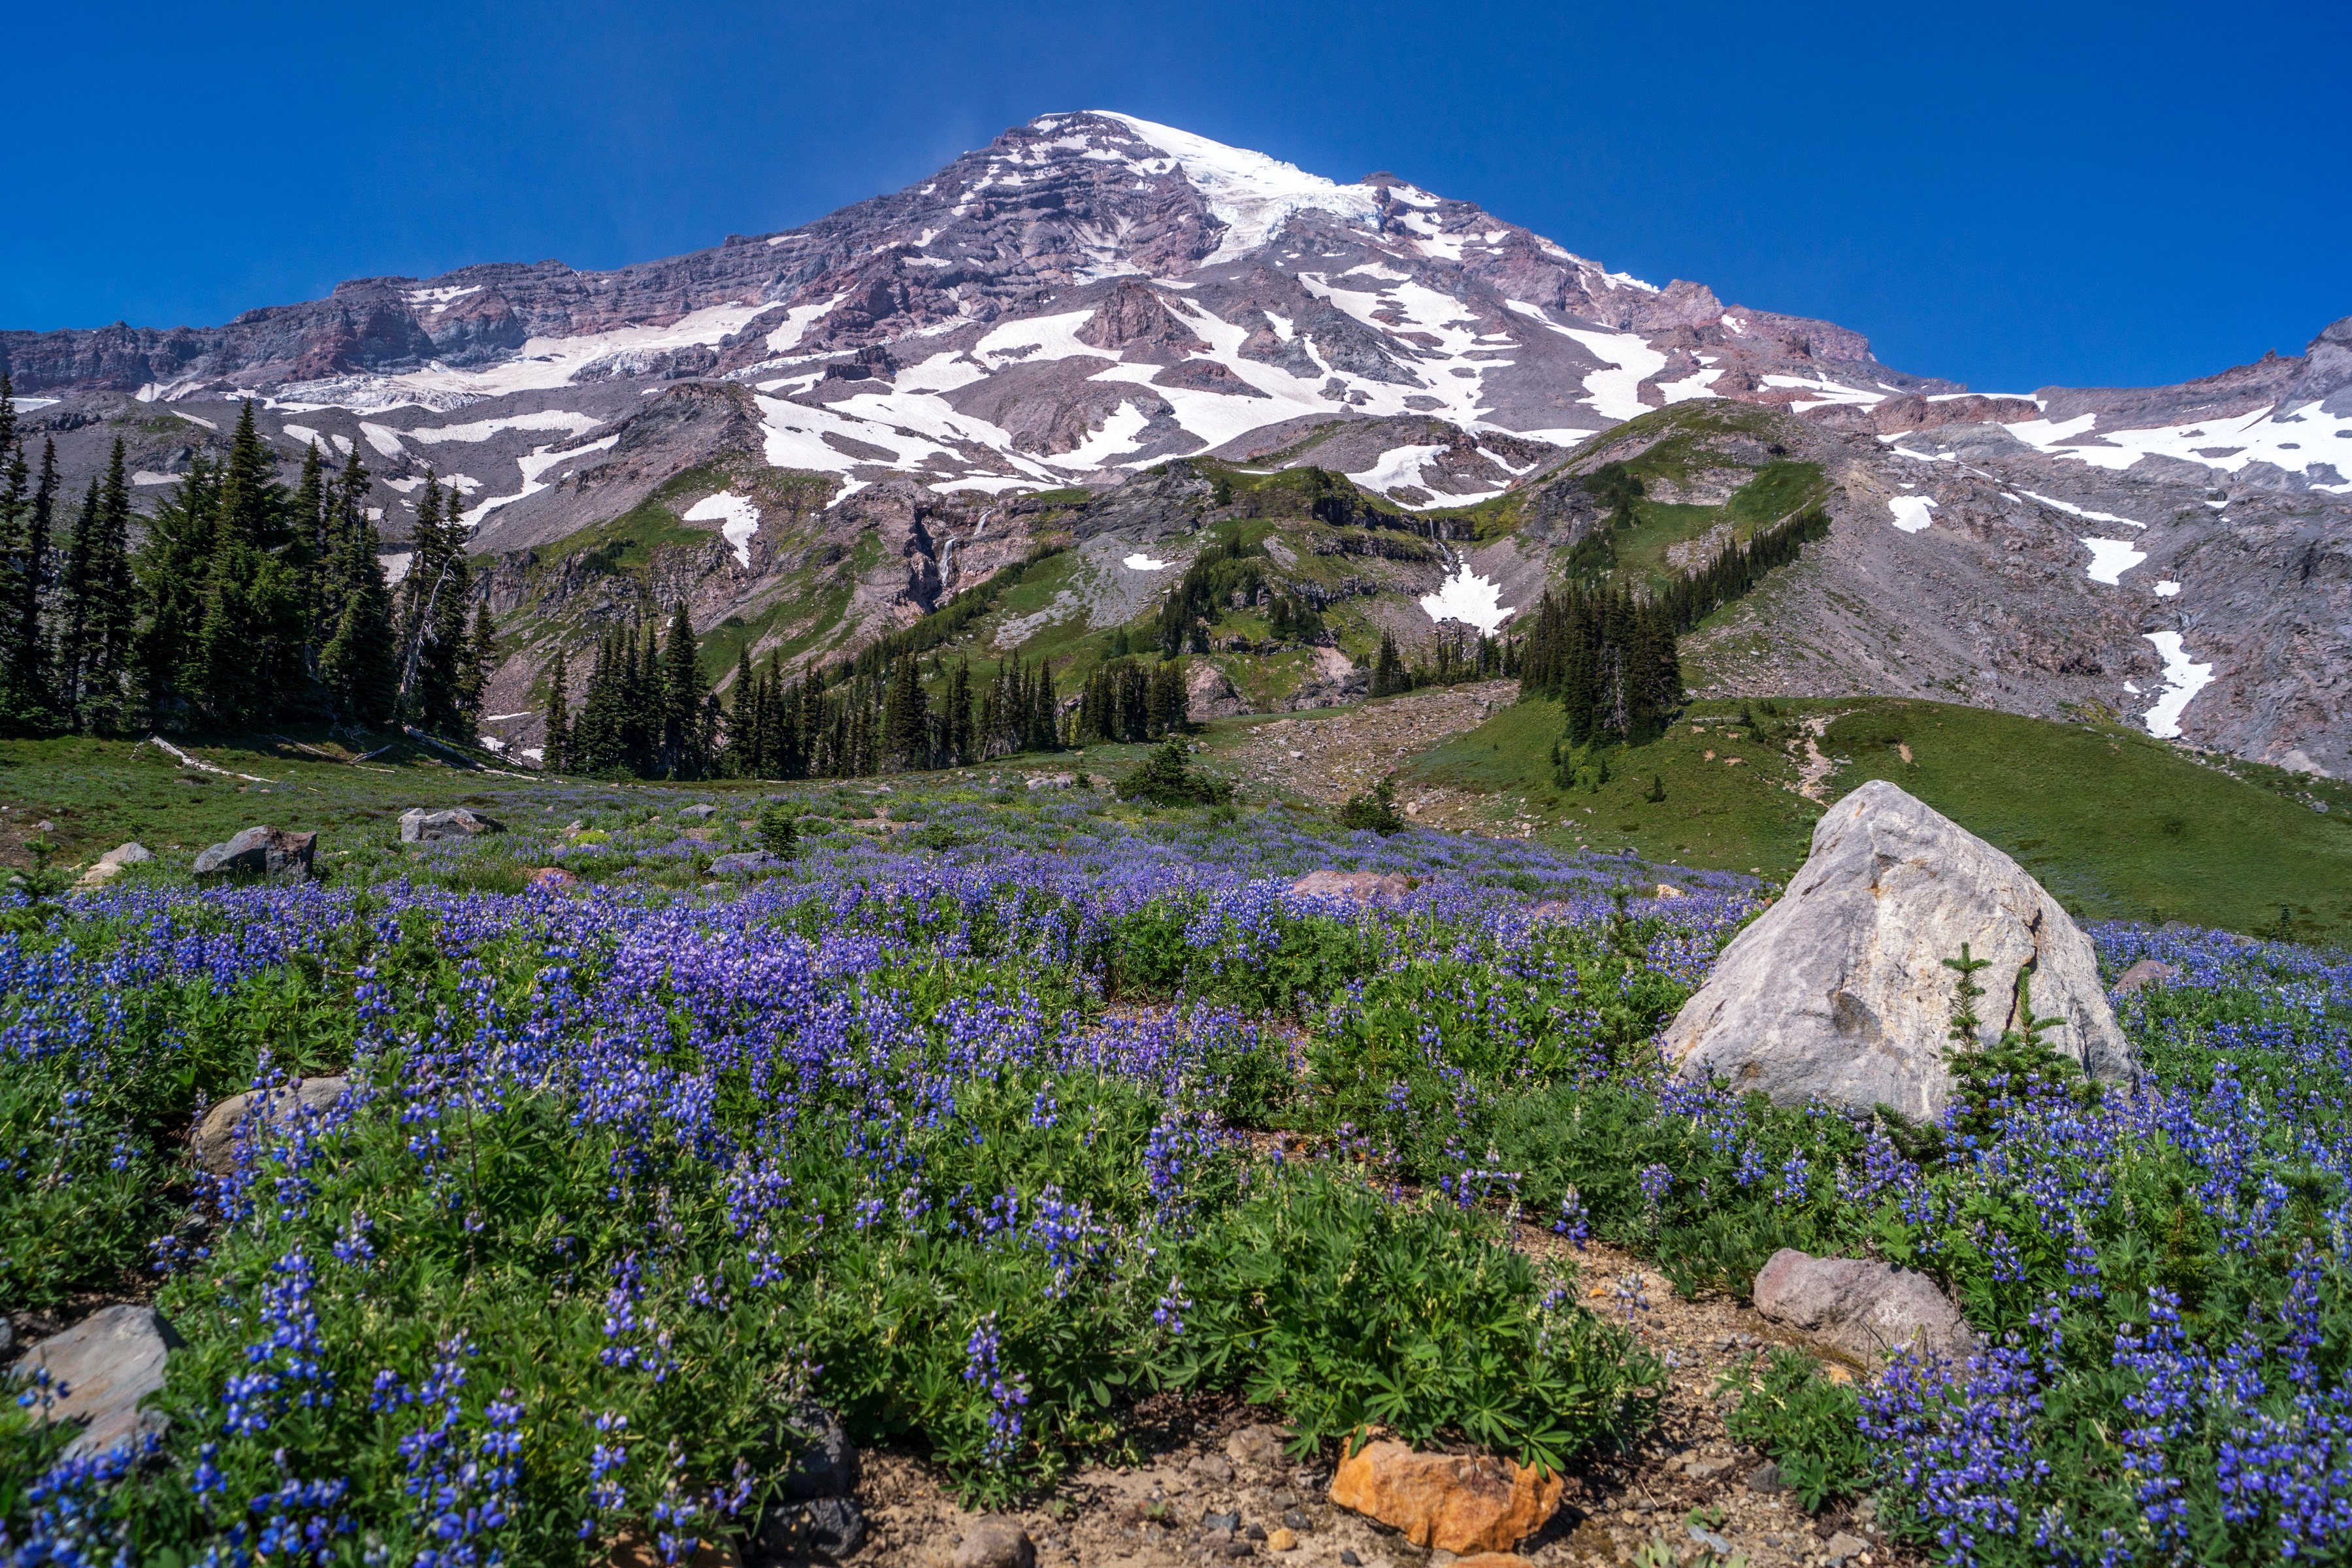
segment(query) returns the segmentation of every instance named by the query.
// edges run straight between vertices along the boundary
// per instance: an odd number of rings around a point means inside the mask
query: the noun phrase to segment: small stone
[[[1261,1483],[1271,1482],[1285,1473],[1286,1464],[1282,1434],[1275,1426],[1253,1424],[1231,1435],[1225,1443],[1225,1453],[1236,1472]]]
[[[951,1568],[1033,1568],[1035,1561],[1034,1544],[1017,1521],[1000,1516],[984,1516],[969,1529],[953,1553]]]
[[[1329,1489],[1332,1501],[1396,1530],[1413,1544],[1461,1553],[1507,1550],[1540,1529],[1557,1507],[1565,1486],[1559,1475],[1538,1479],[1537,1473],[1499,1457],[1416,1453],[1402,1443],[1375,1440],[1341,1462]]]
[[[1275,1491],[1270,1500],[1273,1506],[1279,1510],[1294,1509],[1301,1500],[1297,1493],[1286,1489]]]
[[[273,1125],[286,1126],[303,1111],[317,1113],[332,1105],[349,1086],[347,1077],[335,1076],[304,1079],[290,1091],[282,1086],[271,1089],[249,1091],[226,1099],[210,1109],[194,1134],[191,1146],[198,1167],[214,1175],[226,1175],[234,1167],[236,1126],[258,1105],[267,1121]]]
[[[167,1421],[157,1412],[139,1408],[142,1400],[163,1388],[167,1353],[181,1342],[166,1321],[150,1307],[125,1304],[103,1308],[70,1329],[33,1344],[11,1367],[6,1382],[20,1382],[38,1367],[47,1370],[53,1389],[61,1384],[68,1393],[53,1399],[47,1418],[75,1423],[83,1428],[64,1451],[68,1458],[89,1457],[163,1429]]]
[[[2154,959],[2142,959],[2126,968],[2110,990],[2113,994],[2125,995],[2133,994],[2149,985],[2168,985],[2180,979],[2181,972],[2176,965]]]
[[[1660,900],[1679,900],[1687,897],[1684,890],[1670,884],[1660,883],[1655,885],[1655,897]]]
[[[1360,1559],[1353,1550],[1344,1549],[1340,1552],[1339,1560],[1344,1568],[1360,1568]]]
[[[1719,1534],[1697,1525],[1690,1525],[1689,1535],[1694,1542],[1721,1555],[1729,1556],[1733,1549],[1729,1542]]]
[[[1289,1530],[1301,1533],[1311,1532],[1313,1526],[1311,1519],[1301,1510],[1293,1507],[1281,1516],[1281,1523]]]
[[[1758,1310],[1827,1347],[1874,1366],[1895,1348],[1906,1344],[1948,1354],[1967,1354],[1977,1347],[1976,1336],[1958,1310],[1928,1276],[1885,1262],[1848,1258],[1818,1258],[1792,1247],[1774,1253],[1756,1278],[1751,1293]]]
[[[1263,1526],[1252,1524],[1242,1532],[1244,1538],[1254,1542],[1263,1542],[1268,1537]]]
[[[1484,1552],[1456,1559],[1452,1568],[1535,1568],[1528,1559],[1513,1552]]]
[[[1193,1460],[1189,1468],[1192,1474],[1213,1483],[1221,1485],[1230,1483],[1235,1474],[1233,1465],[1221,1456],[1212,1454],[1201,1456]]]
[[[1780,1467],[1775,1461],[1768,1461],[1748,1474],[1744,1480],[1748,1490],[1768,1495],[1780,1493],[1788,1489]]]
[[[1845,1531],[1840,1531],[1832,1536],[1822,1548],[1822,1557],[1834,1567],[1867,1551],[1868,1543],[1861,1538]]]
[[[1269,1551],[1276,1552],[1286,1552],[1295,1550],[1298,1544],[1297,1538],[1292,1529],[1285,1527],[1275,1530],[1267,1535],[1265,1543]]]
[[[1203,1531],[1220,1531],[1230,1533],[1239,1530],[1240,1518],[1238,1512],[1205,1513],[1200,1525]]]
[[[1685,1473],[1693,1480],[1705,1480],[1730,1468],[1730,1461],[1720,1459],[1694,1459],[1685,1465]]]
[[[680,816],[699,821],[706,820],[717,815],[718,807],[708,803],[698,803],[682,809],[678,814]]]

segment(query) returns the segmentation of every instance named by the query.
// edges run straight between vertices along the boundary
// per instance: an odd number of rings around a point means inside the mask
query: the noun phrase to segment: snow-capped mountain
[[[1915,679],[2007,707],[2096,700],[2246,755],[2341,769],[2352,689],[2346,518],[2352,515],[2352,319],[2309,345],[2179,387],[1984,395],[1883,366],[1851,330],[1723,301],[1700,283],[1647,284],[1482,210],[1381,173],[1348,184],[1123,113],[1041,115],[916,184],[791,229],[604,273],[509,263],[342,284],[326,300],[256,310],[220,328],[0,333],[0,361],[77,474],[127,432],[142,487],[163,487],[251,395],[290,460],[311,443],[367,453],[394,542],[429,469],[459,489],[484,553],[541,552],[655,498],[712,541],[694,603],[714,620],[772,601],[809,555],[784,536],[814,517],[885,536],[851,601],[886,624],[921,611],[1026,549],[1007,529],[1024,494],[1115,488],[1177,457],[1326,468],[1409,512],[1468,505],[1546,482],[1579,447],[1646,412],[1704,401],[1769,409],[1832,478],[1841,534],[1865,528],[1873,569],[1900,578],[1903,553],[1967,546],[1948,570],[1953,676],[1905,668],[1848,615],[1839,669],[1878,689]],[[1488,546],[1490,584],[1541,576],[1535,543]],[[1883,577],[1828,595],[1900,616],[1901,595]],[[737,479],[687,499],[675,487],[723,469]]]

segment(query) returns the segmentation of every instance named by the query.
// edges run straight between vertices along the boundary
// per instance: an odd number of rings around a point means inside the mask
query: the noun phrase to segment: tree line
[[[469,735],[495,657],[495,627],[486,605],[475,610],[459,495],[425,479],[410,571],[394,594],[379,559],[379,533],[366,510],[371,478],[355,452],[335,474],[314,442],[295,487],[285,487],[246,403],[224,458],[198,455],[131,545],[132,508],[122,440],[115,440],[107,468],[73,507],[59,493],[54,442],[44,439],[37,467],[30,458],[7,376],[0,374],[0,727],[11,733],[123,732],[145,727],[244,731],[307,721],[374,727],[395,721]]]

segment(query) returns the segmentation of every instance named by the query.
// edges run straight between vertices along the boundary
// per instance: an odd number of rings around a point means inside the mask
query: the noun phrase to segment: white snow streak
[[[1499,605],[1500,584],[1473,572],[1465,561],[1436,592],[1418,598],[1421,607],[1435,621],[1452,620],[1475,626],[1481,633],[1491,635],[1516,611]]]
[[[2180,720],[2189,702],[2213,679],[2211,665],[2192,662],[2177,630],[2145,635],[2155,645],[2165,662],[2166,690],[2156,705],[2144,717],[2148,732],[2160,738],[2177,738],[2180,733]]]
[[[1932,521],[1929,510],[1937,504],[1931,498],[1914,496],[1895,496],[1889,498],[1887,504],[1896,529],[1908,532],[1916,532],[1926,530]]]
[[[1139,552],[1130,554],[1124,558],[1122,564],[1131,570],[1146,572],[1156,572],[1167,569],[1171,563],[1157,560],[1145,553]]]
[[[2088,568],[2088,575],[2093,582],[2118,585],[2120,574],[2134,568],[2147,558],[2146,552],[2136,548],[2130,542],[2085,536],[2080,541],[2091,550],[2093,557]]]
[[[747,569],[751,566],[749,544],[757,531],[761,515],[754,502],[728,491],[720,491],[698,501],[681,516],[685,521],[720,521],[720,531],[732,549],[740,565]]]

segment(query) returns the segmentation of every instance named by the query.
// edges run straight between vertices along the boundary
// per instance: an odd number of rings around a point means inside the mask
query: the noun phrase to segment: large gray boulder
[[[1791,1247],[1773,1254],[1754,1281],[1752,1299],[1759,1313],[1865,1366],[1876,1366],[1900,1347],[1960,1357],[1978,1348],[1979,1341],[1958,1309],[1927,1276],[1879,1260],[1813,1257]]]
[[[142,1401],[163,1387],[166,1352],[180,1342],[165,1321],[150,1307],[126,1304],[103,1308],[70,1329],[33,1344],[10,1368],[10,1383],[21,1384],[37,1369],[46,1369],[51,1387],[68,1390],[47,1408],[48,1419],[77,1423],[82,1428],[65,1451],[68,1457],[92,1456],[151,1432],[160,1434],[166,1423],[161,1413],[141,1408]]]
[[[404,843],[460,840],[507,831],[503,824],[485,815],[462,807],[430,812],[413,807],[399,819],[401,842]]]
[[[191,1142],[197,1166],[214,1175],[226,1175],[234,1167],[236,1133],[239,1123],[257,1114],[275,1125],[288,1125],[301,1110],[322,1111],[337,1100],[348,1086],[348,1078],[338,1076],[303,1079],[294,1087],[249,1091],[225,1099],[211,1108],[195,1131]]]
[[[1727,945],[1707,984],[1686,1002],[1664,1034],[1664,1048],[1679,1077],[1717,1077],[1789,1106],[1817,1099],[1863,1112],[1883,1103],[1916,1121],[1939,1115],[1951,1090],[1945,1061],[1958,976],[1943,963],[1968,949],[1990,965],[1977,974],[1981,1044],[2019,1023],[2017,976],[2029,972],[2033,1013],[2064,1020],[2042,1038],[2098,1079],[2128,1081],[2137,1074],[2134,1056],[2111,1011],[2091,943],[2063,909],[2011,858],[1885,781],[1871,781],[1834,804],[1817,825],[1809,858],[1781,898]]]
[[[240,877],[289,878],[312,875],[317,836],[315,832],[282,830],[268,825],[245,829],[225,843],[210,846],[197,856],[192,870],[199,880]]]

